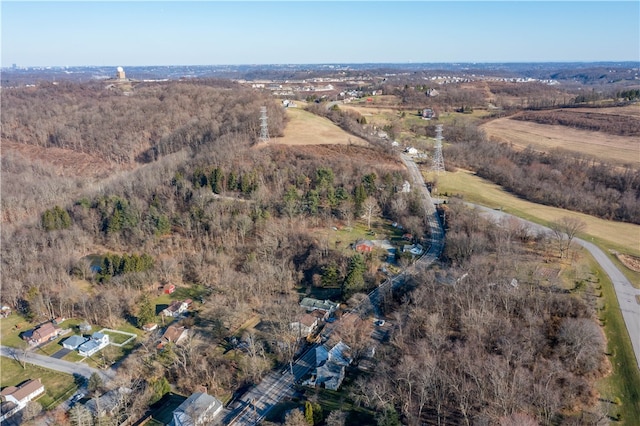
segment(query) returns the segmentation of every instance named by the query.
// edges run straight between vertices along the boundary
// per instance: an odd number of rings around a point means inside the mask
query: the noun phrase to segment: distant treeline
[[[622,115],[607,114],[595,112],[579,112],[563,110],[552,110],[550,111],[524,111],[513,116],[511,118],[516,120],[536,122],[540,124],[555,125],[560,125],[592,131],[599,131],[614,135],[625,136],[640,136],[640,121],[637,117]]]

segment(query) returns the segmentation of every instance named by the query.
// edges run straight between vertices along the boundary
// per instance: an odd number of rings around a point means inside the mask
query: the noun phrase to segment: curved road
[[[594,258],[609,277],[613,285],[620,308],[632,345],[636,359],[637,366],[640,368],[640,289],[636,289],[626,277],[600,248],[593,244],[584,240],[574,237],[574,241],[589,251]],[[544,232],[552,232],[549,228],[543,226],[506,213],[475,204],[466,203],[498,219],[505,217],[512,217],[526,224],[532,229]]]

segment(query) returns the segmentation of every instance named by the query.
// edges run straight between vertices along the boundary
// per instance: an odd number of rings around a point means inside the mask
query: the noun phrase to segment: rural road
[[[636,359],[637,366],[640,367],[640,289],[636,289],[627,278],[614,264],[604,252],[594,244],[575,237],[574,241],[589,251],[594,258],[609,277],[613,285],[620,307],[621,312],[629,334]],[[520,218],[509,214],[476,204],[466,203],[469,205],[480,210],[489,215],[497,219],[505,217],[510,217],[515,218],[526,224],[532,229],[544,232],[551,232],[551,230],[543,226]]]
[[[223,422],[227,425],[254,425],[262,421],[273,407],[286,397],[292,397],[296,393],[294,383],[306,375],[308,371],[315,367],[315,344],[292,364],[293,374],[288,370],[271,372],[256,386],[244,394],[225,416]],[[423,197],[424,208],[427,215],[426,219],[430,229],[430,243],[426,253],[408,269],[427,268],[439,257],[444,247],[444,232],[436,210],[421,174],[414,162],[407,156],[402,155],[402,159],[412,176],[414,183],[419,189]],[[376,311],[379,304],[381,294],[401,283],[404,279],[404,273],[393,278],[388,279],[369,293],[367,298],[353,309],[353,313],[344,315],[352,315],[356,312],[360,315],[364,315],[372,308]],[[327,325],[323,334],[325,338],[336,329],[340,327],[342,322],[338,321],[330,325]]]
[[[107,370],[101,370],[90,367],[82,363],[77,363],[56,359],[49,356],[33,353],[28,350],[25,356],[23,351],[19,349],[4,346],[0,346],[0,356],[13,359],[21,363],[23,359],[28,363],[32,364],[71,375],[76,374],[82,375],[88,379],[93,373],[99,374],[106,383],[115,377],[115,371],[111,369]]]

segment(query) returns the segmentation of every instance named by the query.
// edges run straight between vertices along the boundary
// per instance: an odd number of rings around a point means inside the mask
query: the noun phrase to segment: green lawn
[[[604,302],[606,306],[604,310],[600,312],[600,317],[605,323],[604,331],[607,337],[609,358],[613,371],[609,376],[601,380],[598,387],[603,398],[612,401],[620,401],[620,405],[610,404],[610,414],[613,418],[620,412],[621,422],[616,424],[637,425],[637,421],[640,417],[640,372],[638,368],[628,332],[624,322],[613,286],[607,275],[601,270],[597,262],[590,258],[592,268],[602,287]]]
[[[0,357],[0,383],[3,388],[7,386],[14,386],[19,384],[26,380],[40,378],[45,388],[45,393],[37,401],[46,409],[52,408],[73,394],[76,390],[77,386],[72,376],[30,364],[26,364],[26,368],[22,367],[21,363],[9,358]]]
[[[19,336],[20,333],[31,329],[35,326],[26,320],[21,316],[14,312],[7,318],[0,319],[0,332],[2,346],[20,347],[25,343]]]
[[[117,344],[121,344],[125,342],[132,337],[128,334],[124,334],[105,330],[103,333],[109,336],[110,342]],[[138,336],[138,334],[134,332],[135,335]],[[128,330],[127,333],[131,333]],[[134,340],[135,342],[135,337]]]

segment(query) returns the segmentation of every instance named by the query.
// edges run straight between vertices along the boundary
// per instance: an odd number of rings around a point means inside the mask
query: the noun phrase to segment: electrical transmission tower
[[[436,127],[436,140],[435,151],[433,156],[433,160],[432,169],[434,171],[438,174],[445,171],[444,160],[442,152],[442,124],[438,124]]]
[[[260,133],[259,142],[269,142],[268,119],[267,114],[267,110],[266,106],[264,106],[260,108],[260,123],[261,121],[260,128]]]

